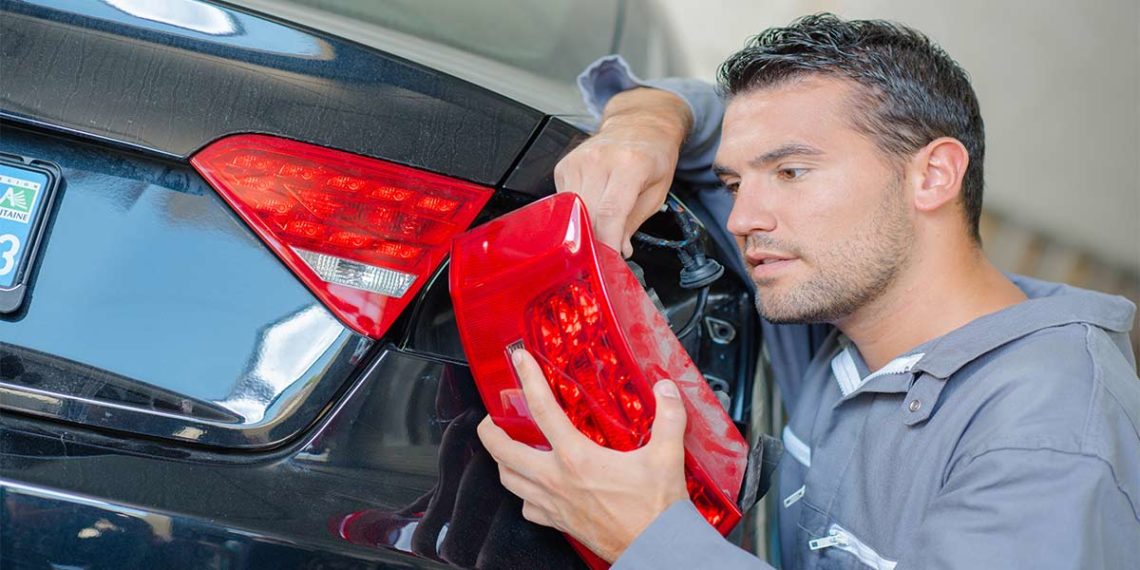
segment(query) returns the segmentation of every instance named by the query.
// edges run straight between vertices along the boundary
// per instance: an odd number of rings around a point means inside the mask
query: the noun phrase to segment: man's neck
[[[943,256],[925,256],[925,262],[912,263],[877,299],[835,324],[856,345],[870,370],[877,370],[894,358],[928,341],[946,334],[980,317],[1016,304],[1026,299],[1025,295],[985,258],[977,248],[960,248]]]

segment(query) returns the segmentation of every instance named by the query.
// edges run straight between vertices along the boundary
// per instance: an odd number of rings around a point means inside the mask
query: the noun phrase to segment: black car
[[[560,533],[525,521],[472,430],[484,413],[460,344],[448,287],[447,248],[453,235],[553,193],[552,167],[581,138],[587,118],[573,79],[593,58],[618,52],[648,77],[676,71],[669,36],[650,7],[634,0],[493,2],[300,0],[221,3],[192,0],[1,0],[0,10],[0,322],[0,568],[238,568],[577,567],[582,564]],[[738,254],[691,188],[675,187],[678,205],[650,220],[632,258],[683,344],[744,431],[751,419],[759,328],[747,282],[734,271]],[[677,244],[684,243],[690,214],[705,223],[699,246],[730,269],[723,278],[698,289],[680,287]]]

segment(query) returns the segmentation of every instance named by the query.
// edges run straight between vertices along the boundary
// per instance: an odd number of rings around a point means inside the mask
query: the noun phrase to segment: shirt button
[[[918,412],[922,405],[921,401],[917,399],[910,401],[908,407],[909,411],[913,413]]]

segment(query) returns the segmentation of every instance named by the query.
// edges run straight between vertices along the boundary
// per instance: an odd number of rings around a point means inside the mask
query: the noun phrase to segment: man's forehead
[[[800,145],[827,150],[829,139],[857,135],[849,116],[854,110],[854,89],[858,88],[851,81],[827,76],[813,75],[738,94],[729,99],[723,125],[721,151],[717,159],[751,159],[753,155],[789,145]],[[748,156],[735,156],[745,152]]]
[[[788,79],[772,85],[751,89],[732,96],[727,101],[725,122],[727,126],[729,120],[738,116],[769,112],[776,115],[783,115],[789,111],[806,110],[813,116],[831,115],[843,116],[854,102],[856,93],[860,87],[851,80],[828,75],[812,74]]]

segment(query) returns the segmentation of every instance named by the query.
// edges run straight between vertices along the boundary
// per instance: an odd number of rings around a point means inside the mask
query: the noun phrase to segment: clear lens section
[[[292,248],[309,266],[324,281],[398,298],[402,297],[415,281],[415,275],[359,263],[333,256],[309,251],[297,248]]]

